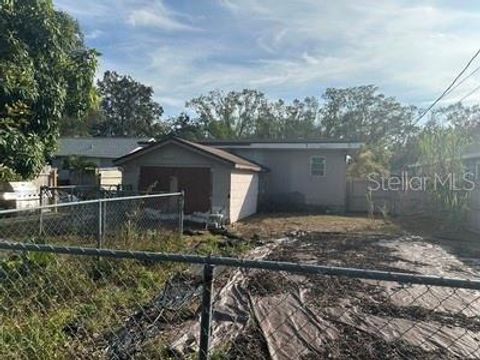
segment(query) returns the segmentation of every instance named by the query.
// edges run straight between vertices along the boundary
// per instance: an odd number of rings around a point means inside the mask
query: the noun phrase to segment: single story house
[[[121,183],[122,174],[114,165],[113,160],[130,152],[138,149],[148,144],[149,139],[145,138],[79,137],[63,137],[59,139],[58,148],[51,162],[51,166],[58,169],[58,183],[61,185],[99,185],[104,187],[111,186],[115,186]],[[66,159],[75,156],[95,165],[97,169],[87,172],[65,168],[64,163]]]
[[[98,167],[114,167],[113,160],[139,148],[147,143],[150,140],[146,138],[112,137],[63,137],[59,139],[58,148],[54,155],[52,162],[52,166],[61,169],[63,161],[68,157],[73,156],[79,157],[93,163]]]
[[[123,184],[128,185],[139,191],[144,191],[148,189],[159,191],[185,191],[185,212],[222,212],[229,223],[256,213],[258,203],[263,204],[275,203],[282,207],[291,206],[300,206],[321,208],[339,212],[345,210],[346,196],[346,158],[348,154],[359,149],[361,143],[324,141],[230,141],[194,142],[175,137],[170,137],[162,141],[153,143],[114,160],[114,164],[122,168],[123,174]]]

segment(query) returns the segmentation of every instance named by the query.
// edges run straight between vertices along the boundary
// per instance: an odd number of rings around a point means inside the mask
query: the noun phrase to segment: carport
[[[131,186],[138,191],[185,191],[185,213],[190,214],[196,212],[221,212],[229,222],[234,222],[244,217],[254,214],[257,208],[258,186],[258,174],[262,171],[262,167],[243,158],[220,149],[192,142],[176,137],[170,137],[165,140],[151,144],[115,160],[114,163],[123,169],[122,184]]]

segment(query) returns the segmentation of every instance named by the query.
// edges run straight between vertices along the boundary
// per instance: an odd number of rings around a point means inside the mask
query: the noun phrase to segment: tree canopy
[[[16,1],[0,0],[0,178],[30,178],[36,174],[55,150],[61,120],[65,116],[81,120],[95,101],[94,80],[98,53],[93,49],[85,47],[83,36],[76,21],[65,13],[55,10],[51,1],[43,0],[30,0]]]
[[[131,76],[125,75],[121,75],[114,71],[106,71],[102,80],[98,81],[98,89],[101,96],[101,110],[103,116],[93,129],[95,135],[110,136],[153,136],[158,133],[164,133],[166,130],[163,123],[160,122],[160,117],[163,112],[163,108],[156,102],[152,99],[153,89],[135,80]]]
[[[315,136],[315,129],[318,112],[318,101],[313,97],[309,97],[302,100],[295,100],[289,104],[282,100],[274,101],[267,99],[264,93],[253,89],[245,89],[241,91],[224,92],[215,90],[188,101],[186,105],[197,114],[197,122],[204,130],[204,135],[213,138],[236,139],[276,139],[311,138]]]
[[[431,131],[440,125],[480,137],[480,107],[454,104],[431,111],[429,122],[421,126],[415,123],[419,110],[380,93],[376,86],[370,85],[346,88],[328,88],[318,97],[313,96],[290,101],[271,99],[255,88],[229,92],[214,90],[187,101],[186,112],[162,120],[163,107],[154,100],[153,87],[142,84],[130,76],[107,70],[95,87],[94,82],[98,53],[85,45],[83,35],[76,21],[63,12],[55,10],[51,0],[30,0],[18,1],[0,0],[0,178],[28,178],[35,175],[54,151],[59,134],[70,136],[82,135],[101,136],[143,136],[159,138],[167,134],[174,134],[192,139],[272,139],[276,140],[317,139],[339,139],[363,142],[365,146],[355,159],[363,166],[352,167],[352,173],[368,168],[384,171],[417,161],[420,151],[420,137],[426,131]]]
[[[410,134],[417,130],[413,121],[417,110],[413,107],[404,105],[392,98],[379,93],[375,86],[369,85],[342,89],[328,88],[322,96],[322,103],[316,97],[308,97],[303,100],[296,99],[289,103],[283,100],[271,101],[260,91],[251,89],[226,92],[216,90],[188,101],[186,106],[197,114],[199,124],[204,127],[206,136],[217,138],[225,138],[238,139],[247,138],[270,139],[305,139],[318,138],[345,139],[373,143],[381,141],[397,144],[404,143]]]

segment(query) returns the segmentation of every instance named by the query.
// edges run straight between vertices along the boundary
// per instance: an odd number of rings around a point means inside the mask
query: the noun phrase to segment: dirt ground
[[[388,220],[378,219],[372,220],[365,216],[351,215],[353,216],[322,215],[311,215],[299,213],[273,213],[271,214],[259,214],[252,216],[234,224],[230,225],[229,229],[234,232],[245,238],[273,239],[282,237],[293,232],[303,231],[310,232],[339,232],[388,233],[397,232],[401,230],[399,226]]]
[[[380,281],[370,281],[344,277],[294,274],[276,271],[217,267],[215,276],[211,347],[211,359],[269,359],[273,360],[310,359],[480,359],[480,293],[475,291]],[[430,224],[397,219],[393,221],[356,216],[290,214],[258,215],[232,225],[225,237],[226,244],[235,243],[247,244],[246,258],[424,274],[469,279],[478,279],[480,272],[458,257],[456,251],[449,251],[452,238],[443,239],[444,244],[434,235],[435,227]],[[128,351],[138,352],[138,358],[152,358],[144,352],[166,346],[164,358],[191,358],[198,351],[201,283],[199,275],[200,266],[190,269],[195,276],[173,278],[163,294],[142,313],[131,317],[107,348],[116,355]],[[170,303],[173,299],[182,300],[177,309]],[[165,299],[170,299],[168,308],[162,306]],[[149,320],[165,318],[163,322]],[[133,343],[146,345],[137,348]],[[191,241],[199,240],[192,234]],[[188,300],[182,293],[189,294]]]
[[[358,215],[326,215],[322,214],[314,215],[298,213],[275,213],[271,214],[257,214],[229,226],[229,230],[243,238],[250,239],[270,240],[282,237],[286,235],[295,235],[305,232],[328,233],[355,233],[359,234],[412,235],[421,236],[425,242],[440,246],[450,253],[456,256],[466,264],[480,270],[480,241],[478,241],[478,234],[459,228],[453,228],[440,219],[424,216],[418,216],[400,217],[387,219],[379,218],[371,219],[366,216]]]
[[[300,277],[289,274],[264,271],[243,272],[244,284],[236,284],[237,290],[244,287],[253,318],[234,340],[225,358],[264,359],[315,359],[320,358],[355,359],[449,359],[480,358],[480,308],[479,293],[475,291],[416,285],[401,285],[397,283],[364,281],[356,279],[333,277],[309,276]],[[478,280],[480,273],[477,266],[480,249],[473,235],[459,230],[439,231],[443,225],[429,219],[408,218],[389,220],[372,220],[365,217],[292,214],[256,215],[231,226],[230,230],[244,237],[258,239],[271,239],[288,235],[295,240],[282,243],[265,258],[273,260],[423,274]],[[296,309],[283,319],[281,313]]]

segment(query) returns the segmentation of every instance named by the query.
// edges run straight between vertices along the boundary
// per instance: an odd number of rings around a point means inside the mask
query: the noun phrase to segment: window
[[[326,162],[324,157],[317,156],[313,156],[311,159],[310,164],[310,170],[311,176],[324,176],[325,174]]]

